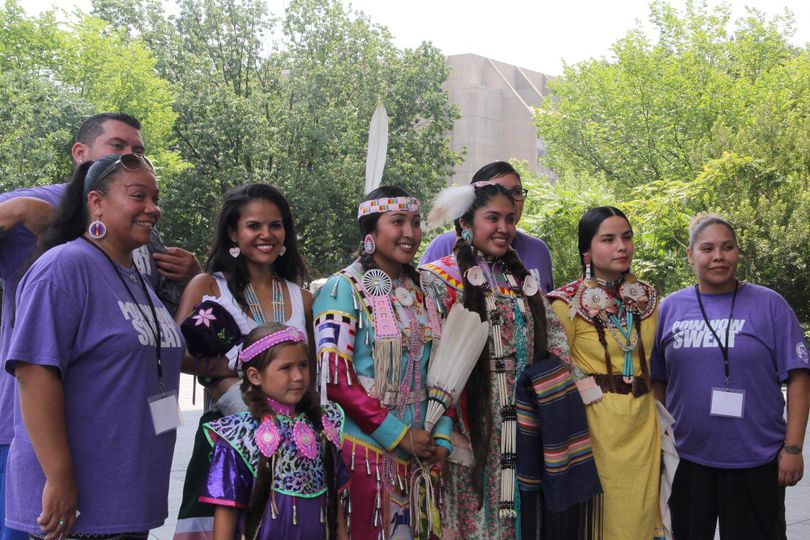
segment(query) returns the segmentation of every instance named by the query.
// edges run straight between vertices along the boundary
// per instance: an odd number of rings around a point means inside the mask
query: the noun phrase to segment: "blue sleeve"
[[[426,249],[420,261],[420,265],[426,264],[442,258],[451,254],[453,245],[455,243],[456,235],[454,231],[449,231],[438,236],[432,241]]]
[[[793,310],[781,296],[779,295],[773,319],[774,331],[774,348],[777,371],[780,381],[784,383],[788,380],[789,371],[796,369],[810,369],[810,358],[808,354],[807,344],[800,324]]]
[[[650,361],[651,379],[665,383],[668,381],[665,357],[665,346],[664,341],[665,327],[669,324],[667,315],[669,311],[663,303],[659,306],[659,318],[654,340],[653,349],[650,356]]]
[[[440,418],[433,428],[432,434],[436,444],[445,447],[451,454],[453,449],[450,439],[452,428],[452,419],[445,415]]]
[[[59,269],[59,263],[64,262],[64,258],[53,258],[44,263],[42,259],[30,269],[17,290],[15,321],[8,352],[5,359],[5,369],[13,375],[15,363],[19,361],[32,364],[55,367],[59,369],[61,378],[65,376],[73,351],[77,332],[82,319],[85,303],[79,282],[73,287],[62,287],[63,268]]]

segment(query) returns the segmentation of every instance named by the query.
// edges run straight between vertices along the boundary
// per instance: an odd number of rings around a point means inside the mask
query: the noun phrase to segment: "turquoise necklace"
[[[632,311],[628,310],[620,300],[614,298],[617,308],[617,314],[609,314],[609,321],[611,323],[606,325],[617,344],[624,353],[623,376],[626,383],[631,383],[633,379],[634,373],[632,354],[638,344],[638,333],[633,334],[633,315]],[[624,325],[621,319],[624,315],[625,320]]]

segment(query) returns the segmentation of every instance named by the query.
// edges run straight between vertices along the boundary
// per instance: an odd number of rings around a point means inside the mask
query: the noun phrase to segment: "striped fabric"
[[[558,358],[551,356],[527,368],[516,386],[516,401],[518,428],[517,442],[518,448],[517,472],[521,490],[536,491],[542,486],[543,505],[546,510],[560,512],[591,499],[602,492],[596,469],[584,406],[578,392],[572,375],[568,369]]]

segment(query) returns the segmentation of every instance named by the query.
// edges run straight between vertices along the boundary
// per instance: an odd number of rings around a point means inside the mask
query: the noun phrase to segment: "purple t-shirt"
[[[548,246],[540,239],[522,232],[518,230],[512,246],[533,277],[538,280],[545,293],[554,290],[551,257]],[[451,254],[457,237],[455,231],[450,231],[437,236],[428,246],[421,259],[420,266],[434,261]]]
[[[655,346],[651,358],[652,379],[667,382],[666,404],[676,421],[674,428],[677,449],[680,456],[703,465],[720,468],[751,468],[773,461],[783,444],[786,425],[783,414],[785,404],[781,388],[791,369],[809,369],[807,346],[799,323],[792,309],[778,293],[757,285],[741,283],[737,291],[729,337],[730,389],[744,390],[743,418],[710,416],[712,388],[725,388],[725,372],[721,350],[701,314],[694,287],[679,290],[661,302]],[[732,297],[732,292],[701,295],[707,316],[720,339],[725,340]]]
[[[133,269],[113,266],[100,250],[81,238],[49,250],[35,262],[20,282],[17,295],[16,319],[4,368],[12,374],[18,361],[58,368],[63,382],[66,421],[81,514],[74,528],[75,533],[100,534],[144,531],[161,525],[166,517],[170,471],[176,431],[155,435],[147,398],[160,393],[154,337],[150,331],[151,309]],[[39,533],[36,519],[41,510],[44,476],[21,418],[17,400],[13,440],[8,460],[15,465],[6,473],[6,523],[10,528]],[[181,358],[186,348],[179,329],[150,287],[145,287],[157,312],[161,333],[161,357],[166,391],[178,389]]]
[[[9,344],[16,289],[21,276],[21,270],[34,251],[37,240],[35,235],[20,224],[0,237],[0,284],[2,284],[2,310],[0,314],[0,361],[4,360]],[[9,445],[13,438],[13,411],[15,396],[15,379],[2,370],[0,376],[0,445]],[[0,194],[0,203],[20,197],[33,197],[43,200],[55,207],[59,205],[60,200],[66,188],[66,184],[59,184],[40,187],[19,189],[11,192]]]

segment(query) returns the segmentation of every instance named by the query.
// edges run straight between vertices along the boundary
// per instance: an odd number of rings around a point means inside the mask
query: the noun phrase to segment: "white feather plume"
[[[488,339],[490,323],[486,321],[482,322],[478,314],[465,308],[462,304],[453,304],[442,329],[442,336],[435,356],[431,361],[428,373],[428,391],[429,399],[425,419],[425,429],[431,431],[445,410],[456,403]]]
[[[379,105],[374,112],[370,123],[367,156],[365,174],[365,189],[364,194],[367,194],[380,186],[386,161],[388,138],[388,118],[384,105]]]
[[[453,186],[446,188],[439,193],[434,200],[433,205],[428,215],[427,221],[428,229],[432,229],[452,222],[463,215],[473,204],[475,197],[475,188],[471,185],[466,185],[462,186]]]

